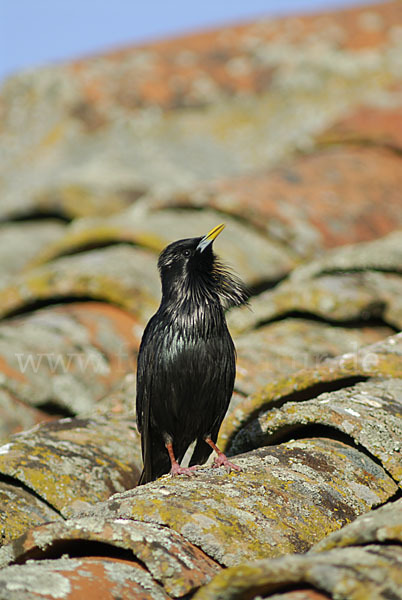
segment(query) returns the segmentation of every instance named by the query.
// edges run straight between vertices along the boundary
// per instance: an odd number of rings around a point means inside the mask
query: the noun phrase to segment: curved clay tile
[[[381,318],[385,323],[398,330],[402,328],[402,311],[399,299],[402,292],[401,266],[402,262],[402,232],[396,231],[383,238],[369,242],[338,248],[326,253],[321,257],[301,265],[293,270],[287,279],[273,289],[256,296],[250,302],[251,311],[244,308],[233,310],[229,320],[232,330],[238,333],[283,317],[293,313],[305,313],[332,322],[366,321]]]
[[[4,317],[12,313],[26,309],[38,303],[49,304],[66,299],[89,299],[106,301],[132,311],[135,317],[145,320],[150,316],[159,303],[160,289],[156,274],[156,263],[154,255],[148,251],[126,245],[118,245],[91,251],[83,252],[73,256],[65,256],[13,278],[6,287],[0,288],[0,315]],[[154,271],[155,277],[148,277]]]
[[[402,116],[400,108],[365,106],[360,106],[348,113],[331,127],[330,129],[322,134],[320,141],[325,144],[351,144],[358,145],[363,144],[387,147],[397,151],[402,148]]]
[[[377,51],[383,47],[392,44],[392,33],[402,19],[400,7],[396,1],[370,7],[364,11],[360,8],[309,16],[288,16],[282,19],[263,18],[259,21],[189,35],[178,38],[156,42],[139,48],[128,48],[101,56],[76,61],[69,69],[75,77],[86,102],[81,108],[81,118],[89,127],[102,124],[94,111],[104,105],[117,104],[133,111],[144,106],[156,104],[165,110],[209,104],[222,95],[228,96],[247,92],[257,94],[271,88],[276,62],[286,63],[293,48],[319,48],[321,53],[335,49],[340,53],[347,50],[351,60],[358,51],[373,49]]]
[[[115,518],[133,519],[155,523],[175,530],[219,563],[226,566],[236,564],[240,561],[305,551],[315,542],[375,506],[381,504],[394,495],[398,487],[382,467],[353,447],[334,440],[316,438],[296,441],[259,449],[234,459],[242,468],[243,472],[226,474],[223,468],[217,470],[211,467],[200,468],[192,478],[166,476],[153,483],[114,496],[106,502],[96,504],[88,512],[88,517]]]
[[[221,572],[211,583],[203,588],[193,597],[197,600],[211,600],[218,597],[224,600],[231,600],[260,596],[272,600],[321,600],[327,598],[341,598],[347,600],[358,598],[386,600],[388,598],[400,598],[401,583],[400,564],[402,557],[401,540],[401,500],[388,504],[356,519],[353,523],[332,534],[316,545],[304,556],[290,556],[272,560],[262,560],[258,562],[242,564]],[[294,591],[288,592],[290,586]],[[304,589],[307,585],[310,591]]]
[[[62,222],[55,220],[44,220],[37,222],[0,223],[0,280],[4,286],[4,278],[8,278],[22,271],[34,256],[63,236],[65,226]]]
[[[369,378],[402,378],[402,361],[401,356],[402,332],[354,352],[348,353],[335,358],[326,360],[316,366],[304,369],[270,382],[253,394],[237,403],[229,412],[221,427],[218,442],[223,449],[230,444],[234,435],[263,410],[283,404],[288,400],[307,400],[315,397],[322,391],[345,387],[349,382]]]
[[[91,418],[104,417],[108,418],[112,417],[121,418],[125,418],[130,421],[135,418],[136,405],[135,407],[136,387],[136,377],[135,372],[129,372],[127,375],[123,376],[118,384],[112,390],[112,391],[103,397],[87,412],[82,414],[83,417]]]
[[[32,493],[32,491],[18,484],[10,479],[8,479],[9,483],[5,481],[0,481],[0,503],[1,507],[0,516],[0,541],[1,545],[6,544],[13,540],[37,525],[51,521],[63,520],[58,511],[52,508],[46,501],[41,499]],[[1,448],[4,453],[5,449],[3,445]]]
[[[159,198],[150,198],[151,205],[160,208],[165,206],[209,207],[244,219],[300,258],[309,258],[319,253],[322,249],[347,244],[366,241],[385,235],[402,225],[402,205],[399,191],[402,185],[402,175],[399,155],[383,148],[361,147],[351,147],[340,142],[329,148],[319,147],[308,154],[296,156],[273,169],[201,184],[185,193]],[[402,138],[402,126],[395,125],[395,130]]]
[[[135,207],[110,217],[104,218],[77,219],[71,226],[65,229],[65,235],[46,247],[33,261],[33,265],[42,263],[64,254],[70,254],[86,248],[112,242],[117,244],[127,242],[158,252],[173,241],[185,238],[202,236],[223,220],[226,226],[224,234],[220,237],[215,246],[215,251],[239,273],[248,285],[254,285],[266,280],[277,280],[289,272],[295,265],[295,259],[291,251],[252,228],[248,224],[207,208],[202,211],[178,208],[174,209],[152,211],[143,206],[140,210]],[[157,278],[156,262],[158,257],[155,254],[154,278]]]
[[[362,545],[372,543],[402,543],[402,537],[401,522],[402,520],[402,499],[393,501],[360,517],[340,530],[331,534],[313,547],[309,552],[321,552],[336,548]]]
[[[140,564],[117,558],[112,560],[106,557],[84,557],[70,559],[65,557],[54,560],[41,561],[34,564],[14,565],[0,571],[0,595],[10,600],[56,600],[61,598],[65,600],[80,600],[84,597],[94,597],[104,600],[115,600],[119,598],[126,600],[169,600],[170,596],[165,593],[163,589]]]
[[[7,441],[10,435],[25,430],[29,429],[41,422],[55,418],[44,411],[35,408],[28,405],[6,389],[0,389],[0,444]],[[0,370],[1,373],[5,379],[4,371]]]
[[[402,549],[400,545],[369,545],[357,548],[341,548],[315,555],[297,556],[289,556],[273,560],[263,560],[253,563],[245,563],[219,573],[214,580],[195,594],[194,600],[236,600],[259,597],[263,594],[265,599],[288,600],[293,596],[281,595],[280,590],[287,591],[290,587],[303,589],[307,586],[329,593],[325,597],[347,600],[358,598],[385,600],[391,597],[399,600],[401,587],[400,564],[402,557]]]
[[[230,452],[235,454],[265,445],[296,434],[303,436],[303,429],[312,426],[321,426],[341,432],[357,445],[363,448],[380,462],[389,474],[401,485],[402,481],[402,466],[401,462],[402,438],[402,379],[372,379],[335,391],[319,395],[313,399],[299,402],[285,402],[280,408],[271,408],[268,412],[262,413],[239,432],[234,438],[230,446]]]
[[[331,600],[330,596],[325,594],[320,591],[314,590],[310,588],[302,589],[299,588],[295,590],[282,593],[275,594],[270,596],[270,600]]]
[[[120,549],[125,550],[127,560],[131,552],[132,560],[140,562],[163,587],[168,594],[174,597],[180,597],[195,591],[200,586],[210,581],[215,574],[221,570],[220,566],[182,536],[174,531],[158,525],[120,518],[108,519],[84,517],[69,520],[65,522],[46,524],[31,530],[6,547],[0,548],[0,562],[1,568],[13,562],[24,563],[32,559],[42,561],[48,557],[55,558],[62,555],[68,546],[70,557],[81,555],[82,544],[86,545],[86,556],[96,556],[101,549],[105,556],[109,551],[111,559]]]
[[[218,30],[57,66],[15,76],[6,82],[1,93],[2,129],[0,142],[5,146],[0,193],[0,214],[4,219],[48,211],[68,218],[105,211],[105,204],[126,207],[128,198],[135,202],[139,195],[189,192],[195,184],[237,175],[243,175],[277,165],[298,152],[310,152],[316,145],[316,138],[347,112],[361,105],[401,106],[395,89],[400,83],[400,34],[401,13],[398,1],[370,9],[368,17],[362,9],[312,17],[308,19],[261,20],[245,26],[223,28]],[[336,228],[326,227],[322,218],[320,224],[337,238]],[[355,230],[368,233],[370,228],[356,223]]]
[[[392,329],[378,324],[367,324],[363,327],[358,323],[353,326],[339,326],[306,318],[289,317],[278,321],[259,326],[255,329],[244,333],[236,337],[237,364],[235,389],[244,395],[248,395],[256,392],[267,383],[267,380],[276,381],[301,369],[320,365],[324,360],[348,353],[352,353],[360,348],[378,341],[392,334]]]
[[[91,413],[98,401],[120,384],[125,375],[134,372],[142,327],[133,315],[106,303],[87,302],[52,306],[0,323],[0,371],[3,377],[2,385],[5,389],[0,392],[0,410],[10,416],[2,422],[1,429],[3,437],[18,427],[27,429],[39,421],[46,419],[46,414],[26,406],[42,407],[43,411],[79,416]]]
[[[0,469],[1,477],[16,487],[22,487],[40,499],[56,512],[66,516],[88,504],[107,499],[111,494],[133,487],[138,479],[141,463],[139,439],[134,422],[130,422],[127,418],[119,419],[108,416],[95,419],[65,419],[40,425],[32,430],[11,437],[6,445],[0,446]],[[14,510],[11,506],[10,520],[6,519],[4,526],[8,540],[17,536],[22,532],[19,524],[15,530]]]

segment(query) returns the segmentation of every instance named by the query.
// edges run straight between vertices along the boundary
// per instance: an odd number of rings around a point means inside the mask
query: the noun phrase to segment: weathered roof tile
[[[218,597],[224,600],[232,600],[259,595],[271,600],[320,600],[328,598],[356,599],[360,597],[385,600],[391,597],[399,600],[402,581],[399,564],[402,558],[401,539],[401,501],[397,501],[363,516],[357,518],[355,522],[332,534],[312,548],[305,556],[289,556],[271,560],[265,560],[242,564],[225,570],[218,574],[210,584],[205,586],[193,597],[197,600],[211,600]],[[377,540],[382,545],[372,543]],[[288,590],[290,586],[294,592]]]
[[[58,305],[27,313],[13,319],[3,321],[0,325],[0,368],[4,390],[0,394],[0,405],[9,417],[1,426],[7,425],[9,433],[21,422],[26,430],[36,422],[46,419],[46,413],[35,412],[30,406],[41,407],[51,413],[79,416],[90,413],[96,403],[118,385],[126,374],[133,373],[142,327],[134,316],[116,307],[103,303],[90,302],[78,303]],[[8,408],[12,401],[14,408],[14,421]]]
[[[150,199],[151,204],[156,207],[168,206],[213,207],[223,212],[236,215],[267,234],[272,241],[282,244],[302,259],[318,253],[320,249],[369,240],[385,235],[402,225],[402,205],[399,192],[402,184],[402,174],[399,155],[383,148],[347,146],[340,144],[327,148],[319,147],[315,150],[287,161],[274,169],[261,171],[242,176],[227,178],[196,186],[187,193]]]
[[[244,395],[248,395],[258,391],[262,386],[266,385],[268,380],[273,381],[296,372],[304,368],[318,366],[325,360],[342,354],[353,353],[360,348],[385,338],[392,333],[392,329],[377,324],[362,326],[360,324],[345,326],[316,321],[313,314],[311,319],[296,316],[281,319],[258,327],[236,337],[237,365],[235,389]]]
[[[0,482],[0,503],[1,507],[0,516],[0,545],[7,544],[13,539],[18,537],[31,528],[48,521],[57,521],[62,519],[58,511],[52,508],[46,501],[42,501],[39,497],[35,496],[32,492],[21,485],[15,485],[15,481],[9,479],[9,483],[4,480]],[[1,446],[0,451],[4,452],[8,446]]]
[[[119,518],[109,519],[82,517],[59,523],[46,524],[31,530],[13,542],[10,546],[0,549],[0,565],[4,566],[11,562],[25,563],[33,559],[43,561],[47,556],[55,557],[64,553],[63,548],[68,546],[70,557],[80,553],[80,545],[86,542],[89,554],[92,548],[95,557],[101,548],[103,553],[107,553],[106,544],[112,556],[118,548],[132,552],[133,561],[138,561],[147,568],[157,582],[162,584],[166,592],[173,597],[180,597],[193,591],[210,580],[222,568],[198,548],[174,531],[154,524]]]
[[[10,437],[8,443],[2,446],[0,457],[0,472],[11,481],[15,480],[17,486],[21,484],[54,508],[58,512],[65,515],[74,510],[74,506],[104,500],[117,491],[122,491],[135,485],[138,478],[141,460],[138,438],[134,423],[130,423],[127,419],[98,417],[97,419],[65,419],[40,425],[31,430]]]
[[[399,599],[401,586],[400,563],[402,559],[402,548],[398,545],[368,545],[360,548],[341,548],[315,555],[282,557],[278,559],[241,564],[218,574],[212,582],[204,587],[194,596],[194,600],[212,600],[218,597],[222,600],[239,600],[245,597],[256,597],[262,594],[267,598],[283,599],[281,594],[272,595],[279,590],[287,591],[290,587],[303,589],[307,586],[327,592],[330,598],[340,598],[344,600],[361,598],[385,600],[390,597]],[[284,600],[289,600],[289,596],[283,595]]]
[[[302,402],[286,402],[280,408],[271,408],[268,412],[262,413],[246,427],[240,430],[230,446],[230,451],[234,454],[262,446],[268,443],[276,443],[283,437],[287,438],[289,433],[303,435],[302,431],[309,426],[321,426],[340,431],[375,457],[402,487],[402,463],[401,459],[402,443],[402,379],[393,378],[380,380],[374,379],[335,391],[319,395],[313,399]]]
[[[248,310],[244,307],[232,311],[230,318],[231,329],[238,333],[294,312],[311,314],[332,322],[348,322],[358,320],[367,321],[371,318],[381,318],[387,324],[396,329],[402,328],[402,311],[399,299],[401,294],[402,234],[398,230],[384,237],[373,241],[334,249],[326,253],[321,257],[296,267],[287,279],[273,289],[252,298],[250,305],[252,310]]]
[[[223,220],[226,225],[225,235],[220,238],[216,246],[220,256],[236,269],[249,285],[258,284],[267,279],[279,279],[289,272],[295,265],[295,255],[283,245],[271,240],[247,224],[232,217],[207,208],[203,211],[179,208],[153,211],[146,206],[135,207],[108,218],[96,218],[78,219],[69,227],[65,228],[65,234],[41,252],[34,263],[39,264],[66,254],[71,254],[88,247],[111,243],[131,243],[153,251],[159,252],[173,240],[204,235]],[[157,280],[156,259],[155,255],[154,279]],[[147,277],[153,277],[151,271]]]
[[[114,303],[132,311],[136,317],[144,318],[157,306],[160,293],[158,279],[147,276],[155,269],[155,257],[148,251],[126,245],[118,245],[91,251],[83,252],[73,256],[64,256],[12,279],[7,286],[0,289],[0,314],[4,316],[20,311],[38,303],[50,303],[67,298],[102,300]]]
[[[164,477],[153,483],[112,497],[107,502],[95,504],[87,516],[114,518],[131,518],[171,527],[223,565],[232,565],[247,559],[281,555],[290,552],[303,552],[324,536],[374,506],[382,503],[396,492],[397,486],[380,466],[354,448],[333,440],[317,438],[286,443],[279,446],[261,448],[245,455],[236,457],[236,461],[244,469],[241,473],[222,474],[211,467],[200,469],[193,478],[184,477]]]
[[[402,363],[401,354],[402,332],[352,353],[347,353],[335,358],[326,360],[312,367],[303,369],[284,376],[270,382],[253,394],[236,403],[230,411],[221,427],[218,442],[223,449],[230,444],[234,435],[263,410],[283,404],[288,400],[303,401],[313,398],[326,389],[332,390],[344,387],[348,383],[370,378],[402,378]]]
[[[9,79],[1,93],[3,161],[0,213],[4,218],[37,213],[41,208],[68,218],[72,216],[108,211],[105,206],[114,202],[122,208],[140,195],[188,192],[196,184],[219,178],[247,174],[276,165],[300,151],[311,151],[316,145],[316,138],[349,111],[361,105],[400,107],[400,98],[395,89],[400,83],[401,38],[398,34],[402,15],[397,1],[370,8],[368,18],[361,9],[311,17],[258,22],[95,57],[72,64],[49,67]],[[322,219],[319,227],[332,234],[331,244],[339,237],[348,239],[346,218],[338,220],[343,227],[341,235]],[[371,208],[367,226],[355,219],[354,228],[361,236],[367,236],[374,216]],[[384,176],[376,187],[368,171],[372,186],[384,197]],[[370,20],[381,24],[376,31],[366,27]],[[386,232],[390,229],[389,218],[387,214],[382,221]],[[356,191],[362,207],[367,206],[357,186]],[[390,174],[392,158],[389,165],[378,158]],[[373,157],[371,167],[379,174]],[[355,158],[362,169],[365,162]],[[11,168],[18,160],[18,170]]]
[[[83,596],[88,597],[96,590],[97,598],[104,600],[114,600],[119,597],[128,600],[166,600],[170,598],[140,564],[117,558],[112,559],[105,557],[83,557],[71,559],[65,557],[54,560],[40,561],[23,565],[15,565],[7,567],[0,571],[0,597],[5,600],[34,600],[38,599],[53,600],[59,599],[68,600],[82,600]]]
[[[20,432],[22,430],[26,430],[43,421],[52,420],[53,417],[46,412],[28,405],[6,389],[0,389],[0,444],[7,441],[11,434]],[[4,371],[1,371],[3,376],[4,378]]]
[[[357,518],[354,522],[349,524],[340,530],[331,534],[313,547],[309,552],[320,552],[329,550],[335,548],[360,545],[371,543],[387,543],[402,542],[402,500],[400,499],[394,502],[390,502],[385,505]]]

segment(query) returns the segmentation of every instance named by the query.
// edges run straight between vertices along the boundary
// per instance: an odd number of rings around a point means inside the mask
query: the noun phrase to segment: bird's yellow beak
[[[196,249],[197,250],[201,252],[210,244],[215,240],[217,236],[221,233],[225,226],[223,223],[215,227],[204,236],[199,243]]]

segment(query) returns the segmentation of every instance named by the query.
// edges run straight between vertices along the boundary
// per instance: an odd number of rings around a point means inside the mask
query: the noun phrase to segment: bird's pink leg
[[[196,470],[197,466],[187,467],[181,467],[177,461],[174,454],[172,442],[165,443],[165,445],[168,452],[171,463],[171,468],[170,473],[172,476],[184,474],[184,475],[193,476],[194,474],[194,470]]]
[[[205,438],[205,442],[212,447],[212,449],[218,454],[214,461],[214,467],[224,466],[229,473],[231,470],[240,471],[242,470],[241,467],[229,461],[225,454],[222,452],[212,440],[210,437]]]

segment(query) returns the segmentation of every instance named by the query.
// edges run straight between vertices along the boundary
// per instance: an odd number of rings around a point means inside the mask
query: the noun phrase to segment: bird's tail
[[[142,485],[151,481],[152,481],[152,476],[148,468],[145,467],[147,466],[144,466],[138,482],[137,485],[138,486]]]
[[[171,469],[171,462],[168,451],[162,439],[158,436],[156,440],[152,439],[144,448],[143,461],[143,469],[138,484],[141,485],[157,479],[163,475],[169,473]],[[188,440],[180,440],[180,445],[175,447],[175,458],[180,464],[190,443]],[[202,462],[206,461],[212,449],[202,440],[202,444],[197,443],[194,450],[193,457],[199,445],[205,446],[202,457],[206,451],[206,455]],[[202,464],[200,461],[196,464]]]
[[[162,440],[157,440],[159,441],[151,440],[153,441],[144,448],[143,463],[143,469],[138,484],[139,485],[147,483],[156,479],[164,474],[169,473],[171,466],[169,455],[165,446]]]

